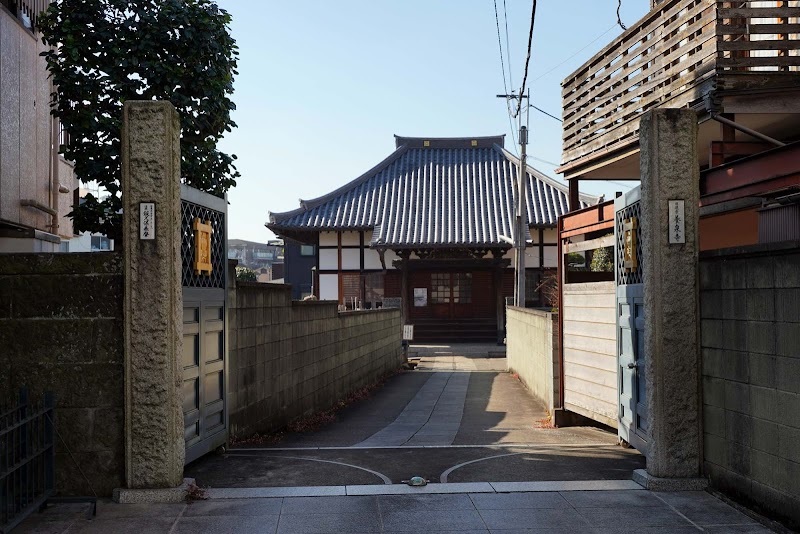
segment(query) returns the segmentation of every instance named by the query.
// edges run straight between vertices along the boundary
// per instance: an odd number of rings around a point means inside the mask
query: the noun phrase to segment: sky
[[[299,208],[299,199],[311,199],[325,194],[360,176],[395,151],[395,135],[422,137],[467,137],[506,134],[505,147],[517,153],[505,101],[495,95],[519,91],[523,79],[531,17],[531,0],[506,0],[508,43],[506,37],[503,0],[497,0],[505,70],[505,87],[493,0],[218,0],[218,5],[232,14],[231,31],[240,51],[233,98],[237,108],[232,117],[238,127],[224,137],[218,148],[238,156],[237,166],[242,175],[229,194],[229,238],[263,242],[275,237],[265,226],[269,212],[281,212]],[[532,104],[560,118],[561,114],[561,81],[623,31],[617,24],[617,0],[538,0],[528,76]],[[531,109],[528,151],[530,165],[561,181],[554,171],[561,158],[561,123]],[[621,20],[630,27],[649,11],[649,0],[622,0]],[[631,187],[621,183],[581,182],[582,192],[608,196]]]

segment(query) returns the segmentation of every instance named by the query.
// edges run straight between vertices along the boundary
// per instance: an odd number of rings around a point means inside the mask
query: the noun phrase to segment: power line
[[[498,12],[497,7],[497,0],[494,0],[494,5],[499,49],[505,94],[508,94],[508,86],[506,82],[505,63],[503,56],[502,42],[501,38]],[[515,130],[513,124],[511,108],[508,99],[506,99],[507,112],[512,139],[514,142],[514,152],[516,155],[516,139]],[[509,62],[509,82],[510,80],[510,73],[511,67]],[[506,22],[506,29],[507,27],[507,20]]]
[[[613,23],[608,29],[571,55],[559,63],[555,65],[547,71],[534,79],[530,82],[533,83],[543,78],[557,69],[575,57],[587,48],[603,37],[616,27],[618,23]]]
[[[620,12],[622,1],[623,0],[618,0],[617,15],[617,21],[618,25],[623,29],[621,30],[627,30],[627,26],[621,21]]]
[[[555,167],[559,167],[559,164],[550,161],[534,156],[528,155],[528,157],[535,160]]]
[[[532,108],[549,117],[554,119],[559,122],[563,122],[564,121],[560,118],[546,111],[545,111],[538,107],[533,105],[528,106]]]
[[[633,188],[635,186],[621,182],[614,181],[608,180],[609,183],[629,188]]]
[[[533,0],[532,5],[531,23],[530,26],[527,50],[527,55],[522,85],[520,90],[517,111],[517,115],[520,112],[522,104],[522,99],[525,92],[529,66],[532,46],[532,41],[535,18],[537,1]]]
[[[508,90],[506,81],[505,62],[503,56],[503,52],[501,38],[499,21],[499,17],[497,7],[497,0],[494,0],[494,6],[497,30],[498,44],[500,54],[501,66],[503,77],[504,89],[507,94]]]
[[[506,52],[509,69],[508,68],[509,86],[513,87],[513,81],[511,65],[512,65],[511,53],[511,48],[509,42],[508,20],[507,17],[506,0],[503,0],[504,22],[505,27],[506,43]]]

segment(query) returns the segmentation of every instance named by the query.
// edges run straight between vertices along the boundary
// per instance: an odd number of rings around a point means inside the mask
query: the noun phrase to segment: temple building
[[[371,308],[401,304],[404,321],[415,326],[415,341],[503,341],[505,298],[513,295],[514,285],[511,244],[519,159],[504,148],[504,136],[452,138],[417,138],[396,136],[396,150],[371,170],[320,198],[301,201],[300,208],[285,213],[270,213],[268,228],[287,241],[287,251],[300,246],[317,261],[310,270],[293,268],[291,254],[287,254],[286,282],[295,285],[311,284],[313,294],[321,300],[335,300],[348,308]],[[530,307],[549,305],[541,283],[554,273],[557,266],[557,218],[568,211],[568,188],[528,166],[527,216],[530,232],[526,254],[526,305]],[[581,207],[596,203],[596,198],[580,195]]]

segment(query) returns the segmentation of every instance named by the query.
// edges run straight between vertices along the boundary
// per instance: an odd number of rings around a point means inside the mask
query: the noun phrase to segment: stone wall
[[[518,374],[521,380],[536,398],[544,403],[549,413],[553,415],[560,402],[560,383],[558,341],[558,315],[550,312],[507,306],[506,313],[507,364],[510,371]]]
[[[32,400],[41,400],[44,391],[54,392],[56,401],[55,418],[56,428],[64,441],[56,440],[56,486],[61,495],[91,495],[93,489],[99,496],[110,496],[113,488],[122,486],[124,479],[123,330],[122,323],[123,281],[121,255],[113,253],[89,253],[85,254],[0,254],[0,396],[7,398],[16,395],[20,387],[29,386]]]
[[[763,245],[702,253],[700,266],[701,280],[701,331],[703,375],[704,467],[713,485],[769,514],[785,518],[800,527],[800,372],[800,244],[792,242],[791,246]]]
[[[231,437],[245,437],[256,432],[266,432],[280,428],[293,419],[330,408],[353,391],[374,382],[381,376],[398,368],[402,363],[400,311],[392,309],[338,313],[336,302],[319,301],[303,302],[291,300],[291,285],[229,282],[229,416]]]

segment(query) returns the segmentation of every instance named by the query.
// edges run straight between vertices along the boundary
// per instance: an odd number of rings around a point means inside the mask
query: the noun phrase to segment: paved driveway
[[[617,434],[590,427],[548,428],[544,406],[531,396],[518,379],[506,372],[506,361],[500,348],[492,345],[411,347],[421,359],[418,369],[395,376],[371,398],[340,412],[336,422],[316,432],[288,435],[281,443],[265,447],[236,448],[223,455],[210,455],[189,466],[186,475],[196,478],[198,485],[212,487],[264,487],[396,484],[415,476],[421,476],[433,482],[502,482],[630,479],[633,470],[644,467],[644,459],[637,451],[616,446]]]

